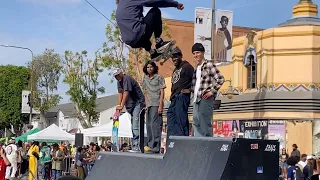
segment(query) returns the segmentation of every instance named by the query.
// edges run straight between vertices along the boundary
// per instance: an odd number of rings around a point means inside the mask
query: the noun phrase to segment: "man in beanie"
[[[212,128],[213,110],[213,103],[217,95],[218,90],[220,89],[224,82],[224,77],[214,64],[212,60],[206,60],[204,57],[205,50],[204,46],[200,43],[195,43],[192,48],[192,52],[197,66],[195,71],[193,75],[192,84],[191,90],[193,91],[193,98],[192,102],[194,103],[193,108],[193,122],[194,136],[207,137],[213,136]]]
[[[167,114],[167,137],[172,136],[189,136],[189,126],[188,113],[188,109],[190,102],[190,97],[191,91],[190,91],[192,80],[193,73],[194,69],[191,64],[186,61],[182,60],[182,53],[180,49],[176,47],[173,52],[172,56],[172,60],[175,66],[172,76],[172,80],[171,81],[172,85],[171,90],[171,95],[170,99],[171,103],[168,109]]]
[[[132,128],[133,135],[132,144],[132,151],[138,152],[139,151],[144,149],[140,149],[139,144],[139,120],[144,122],[144,117],[145,111],[144,113],[143,109],[145,106],[145,98],[141,88],[140,87],[138,83],[134,78],[129,75],[123,73],[121,69],[118,69],[114,70],[113,75],[117,80],[118,81],[117,85],[118,89],[118,104],[116,108],[118,114],[119,113],[123,110],[124,106],[125,107],[127,111],[131,116]],[[142,146],[143,148],[143,143]]]

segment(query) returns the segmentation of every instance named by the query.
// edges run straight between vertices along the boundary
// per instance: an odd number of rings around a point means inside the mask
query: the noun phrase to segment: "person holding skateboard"
[[[121,40],[126,44],[134,48],[143,48],[150,53],[152,59],[157,57],[167,50],[167,48],[174,44],[174,41],[165,41],[161,38],[162,30],[162,22],[161,11],[159,8],[171,7],[175,7],[180,10],[184,10],[184,5],[173,0],[116,0],[117,7],[116,14],[116,21],[120,31]],[[152,7],[144,18],[143,14],[143,7]],[[152,44],[150,40],[152,36],[154,34],[156,44],[154,49],[151,48]]]
[[[137,151],[137,152],[141,150],[143,151],[144,143],[140,141],[144,138],[139,136],[139,119],[143,124],[144,126],[144,115],[145,99],[144,95],[138,83],[134,78],[129,75],[123,73],[121,69],[117,69],[113,72],[113,76],[117,79],[118,97],[118,105],[116,108],[117,114],[121,114],[120,113],[125,106],[127,111],[131,116],[132,128],[133,135],[132,144],[132,151]],[[143,125],[142,127],[142,133],[144,129]],[[141,127],[140,130],[141,132]]]
[[[158,74],[158,66],[153,61],[147,61],[143,69],[145,76],[142,82],[142,86],[145,91],[145,96],[147,100],[147,115],[146,119],[147,133],[147,144],[144,148],[144,152],[158,153],[160,152],[161,140],[163,122],[162,115],[164,103],[164,90],[166,86],[164,78]]]

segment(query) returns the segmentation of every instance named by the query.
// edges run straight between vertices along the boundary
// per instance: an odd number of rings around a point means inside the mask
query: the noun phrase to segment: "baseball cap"
[[[115,76],[119,75],[122,71],[120,68],[116,68],[118,69],[113,70],[112,75]]]

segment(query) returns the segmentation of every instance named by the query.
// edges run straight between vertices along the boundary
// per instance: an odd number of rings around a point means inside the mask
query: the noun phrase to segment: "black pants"
[[[158,110],[159,106],[150,106],[152,107],[148,107],[147,112],[146,127],[147,125],[147,144],[152,150],[156,152],[160,152],[161,142],[162,129],[163,125],[163,120],[162,115],[158,113]]]
[[[144,18],[144,23],[146,24],[146,28],[144,33],[136,45],[132,46],[132,48],[143,48],[147,51],[150,51],[151,49],[152,44],[150,40],[152,36],[153,32],[156,39],[157,38],[161,37],[162,31],[162,27],[161,10],[158,8],[152,8],[147,14]]]

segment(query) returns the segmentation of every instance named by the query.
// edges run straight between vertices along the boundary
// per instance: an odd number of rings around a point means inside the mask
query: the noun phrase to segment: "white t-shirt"
[[[201,81],[201,69],[204,63],[204,61],[201,65],[197,66],[196,75],[196,82],[194,90],[194,100],[192,101],[196,102],[197,98],[197,96],[201,83],[200,85]]]
[[[17,150],[18,150],[16,145],[15,144],[11,144],[7,146],[6,146],[5,150],[7,158],[10,159],[16,159],[17,157]]]

